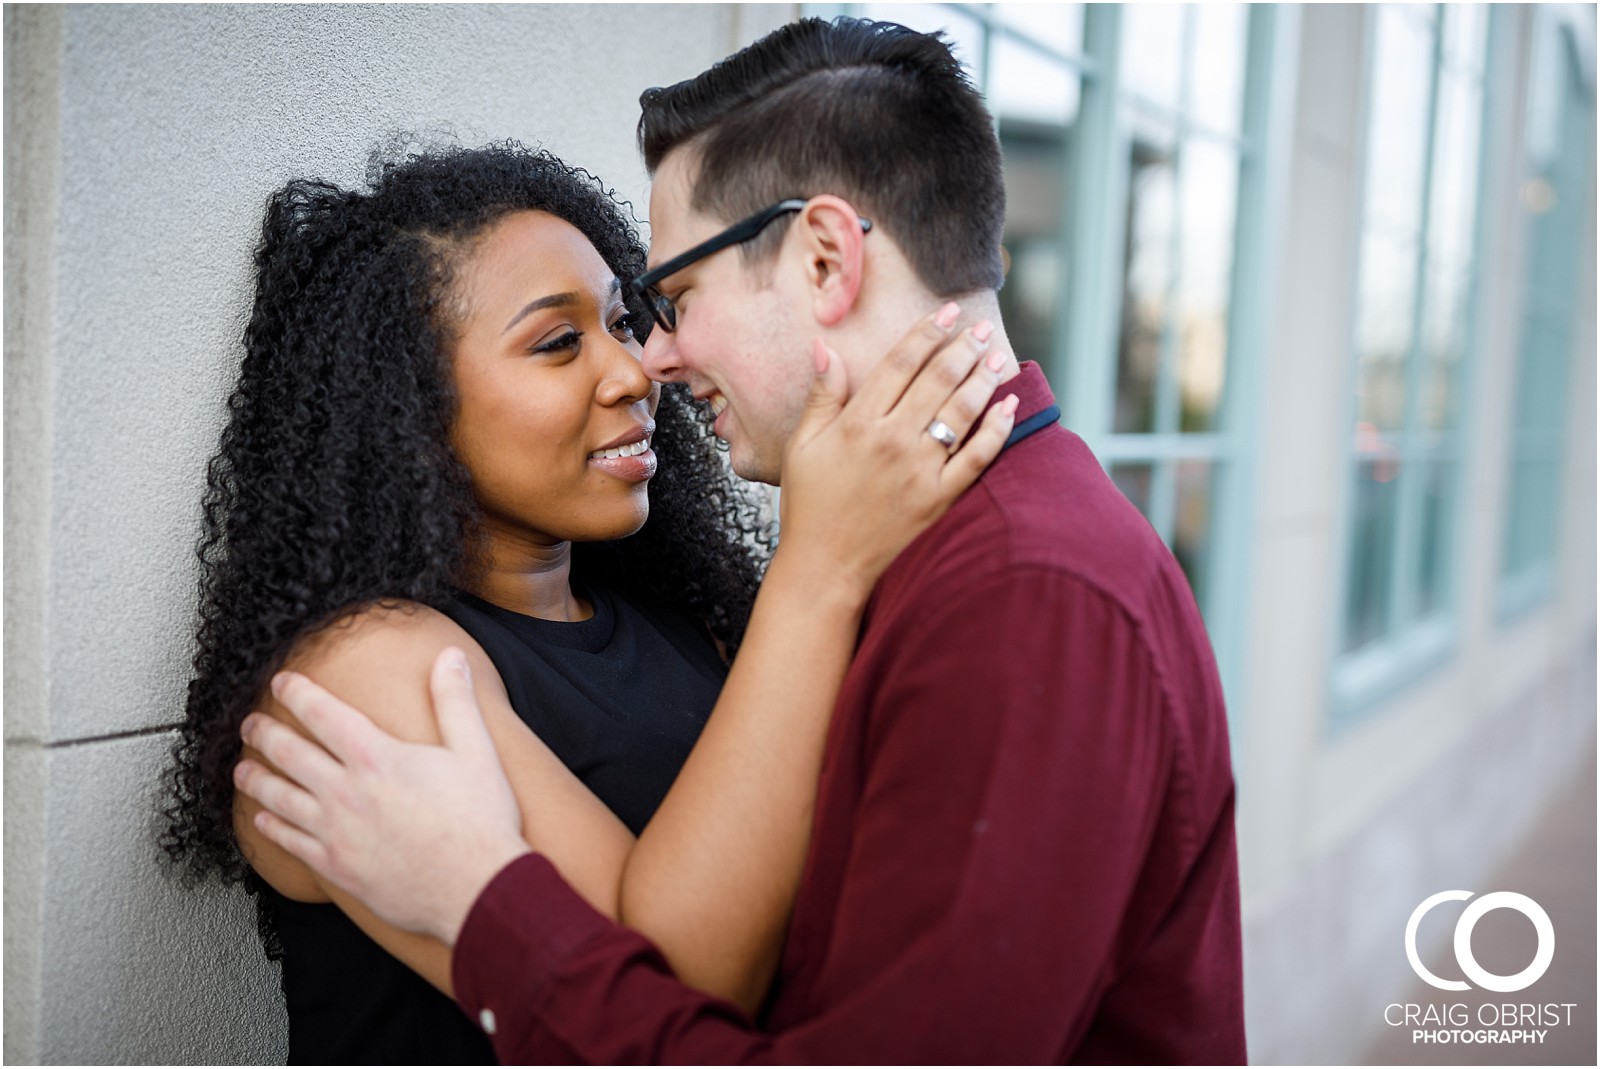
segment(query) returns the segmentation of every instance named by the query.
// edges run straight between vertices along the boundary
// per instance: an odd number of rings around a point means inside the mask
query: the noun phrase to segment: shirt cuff
[[[475,901],[458,936],[450,965],[457,1004],[485,1031],[502,1057],[533,1029],[543,996],[570,952],[616,927],[571,888],[547,858],[531,852],[514,860],[497,873]]]

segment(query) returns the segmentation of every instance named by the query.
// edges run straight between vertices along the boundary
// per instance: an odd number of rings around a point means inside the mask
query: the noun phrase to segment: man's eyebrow
[[[515,314],[503,329],[502,334],[506,333],[529,314],[545,308],[575,304],[581,299],[578,293],[569,291],[539,298],[530,302]],[[619,294],[621,287],[621,280],[614,277],[611,281],[607,291],[607,297]]]

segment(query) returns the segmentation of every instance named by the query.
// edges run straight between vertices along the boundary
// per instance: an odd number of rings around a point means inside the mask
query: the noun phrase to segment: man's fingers
[[[855,391],[851,401],[851,407],[858,406],[868,416],[879,416],[893,408],[917,374],[933,355],[950,340],[952,329],[960,314],[960,308],[951,301],[931,315],[926,316],[903,337],[868,374]]]
[[[430,677],[430,686],[442,742],[449,749],[457,753],[496,761],[495,752],[472,685],[470,669],[465,653],[457,647],[451,646],[441,651],[435,660]]]
[[[272,680],[272,693],[326,750],[344,764],[367,764],[371,755],[393,740],[359,711],[340,700],[307,677],[295,672],[279,672]],[[307,782],[285,767],[299,782]]]
[[[1014,425],[1018,399],[1014,394],[989,408],[978,430],[952,457],[940,472],[940,484],[952,498],[972,485],[1000,453]]]
[[[267,809],[256,813],[253,818],[254,825],[265,837],[325,877],[330,875],[328,851],[320,841],[290,824]]]
[[[258,713],[251,713],[241,726],[241,735],[246,743],[290,779],[313,792],[322,793],[343,774],[339,762],[320,747],[280,721]]]
[[[321,807],[311,794],[254,761],[245,758],[234,769],[234,782],[239,791],[254,799],[269,811],[303,829],[316,830],[320,823]]]

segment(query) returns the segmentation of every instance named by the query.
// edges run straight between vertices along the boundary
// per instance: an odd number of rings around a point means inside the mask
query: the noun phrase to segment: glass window
[[[1176,151],[1172,129],[1130,114],[1131,133],[1128,143],[1128,182],[1121,326],[1119,338],[1115,431],[1119,433],[1148,433],[1156,430],[1156,397],[1169,318],[1168,301],[1173,286],[1176,200]]]
[[[1366,224],[1370,229],[1414,236],[1420,229],[1424,174],[1428,153],[1428,131],[1435,44],[1433,26],[1397,5],[1375,8],[1376,24],[1369,107],[1365,201]]]
[[[1336,670],[1336,713],[1361,707],[1401,678],[1415,678],[1422,659],[1439,656],[1438,636],[1448,630],[1461,484],[1461,383],[1469,347],[1481,163],[1487,15],[1461,6],[1396,6],[1369,8],[1370,54],[1362,209],[1354,331],[1354,393],[1344,599]],[[1360,679],[1366,690],[1358,695],[1349,681]]]
[[[1524,135],[1524,172],[1519,201],[1529,236],[1516,379],[1501,566],[1501,608],[1507,614],[1537,603],[1548,593],[1559,525],[1561,462],[1567,372],[1581,243],[1579,234],[1585,223],[1583,196],[1593,155],[1594,99],[1584,86],[1570,30],[1543,8],[1535,13]]]
[[[1235,4],[1206,4],[1195,7],[1194,45],[1188,94],[1196,121],[1228,133],[1237,133],[1240,127],[1244,82],[1248,13],[1245,7]]]
[[[1019,36],[1037,43],[1063,56],[1079,56],[1082,52],[1083,5],[1051,3],[1000,3],[992,9],[1000,25],[1017,32]]]
[[[1001,35],[993,43],[993,73],[986,96],[991,111],[1004,127],[1008,120],[1020,120],[1052,124],[1064,130],[1075,118],[1078,102],[1078,79],[1075,72],[1038,50],[1031,48],[1012,37]]]
[[[1181,461],[1176,464],[1176,508],[1173,522],[1172,551],[1186,575],[1199,603],[1204,604],[1207,600],[1211,562],[1210,542],[1214,528],[1212,512],[1214,496],[1213,478],[1216,466],[1211,460]]]
[[[1239,163],[1234,148],[1199,138],[1188,138],[1183,145],[1180,182],[1179,293],[1177,311],[1179,335],[1177,376],[1180,394],[1180,432],[1201,433],[1217,430],[1219,408],[1225,383],[1228,330]]]
[[[1122,7],[1122,88],[1124,92],[1166,109],[1175,110],[1179,107],[1185,56],[1185,36],[1189,16],[1184,7],[1173,5],[1135,5]]]

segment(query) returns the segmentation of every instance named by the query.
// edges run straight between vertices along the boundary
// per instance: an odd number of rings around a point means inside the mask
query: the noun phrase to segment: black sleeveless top
[[[464,593],[441,609],[478,641],[500,672],[515,712],[636,835],[654,813],[687,757],[720,691],[727,669],[705,629],[687,618],[596,588],[578,590],[594,607],[592,619],[576,623],[552,622],[520,615]],[[289,1063],[493,1064],[493,1049],[474,1023],[451,1001],[365,936],[335,905],[294,902],[266,888],[284,951],[282,982],[289,1017]]]

